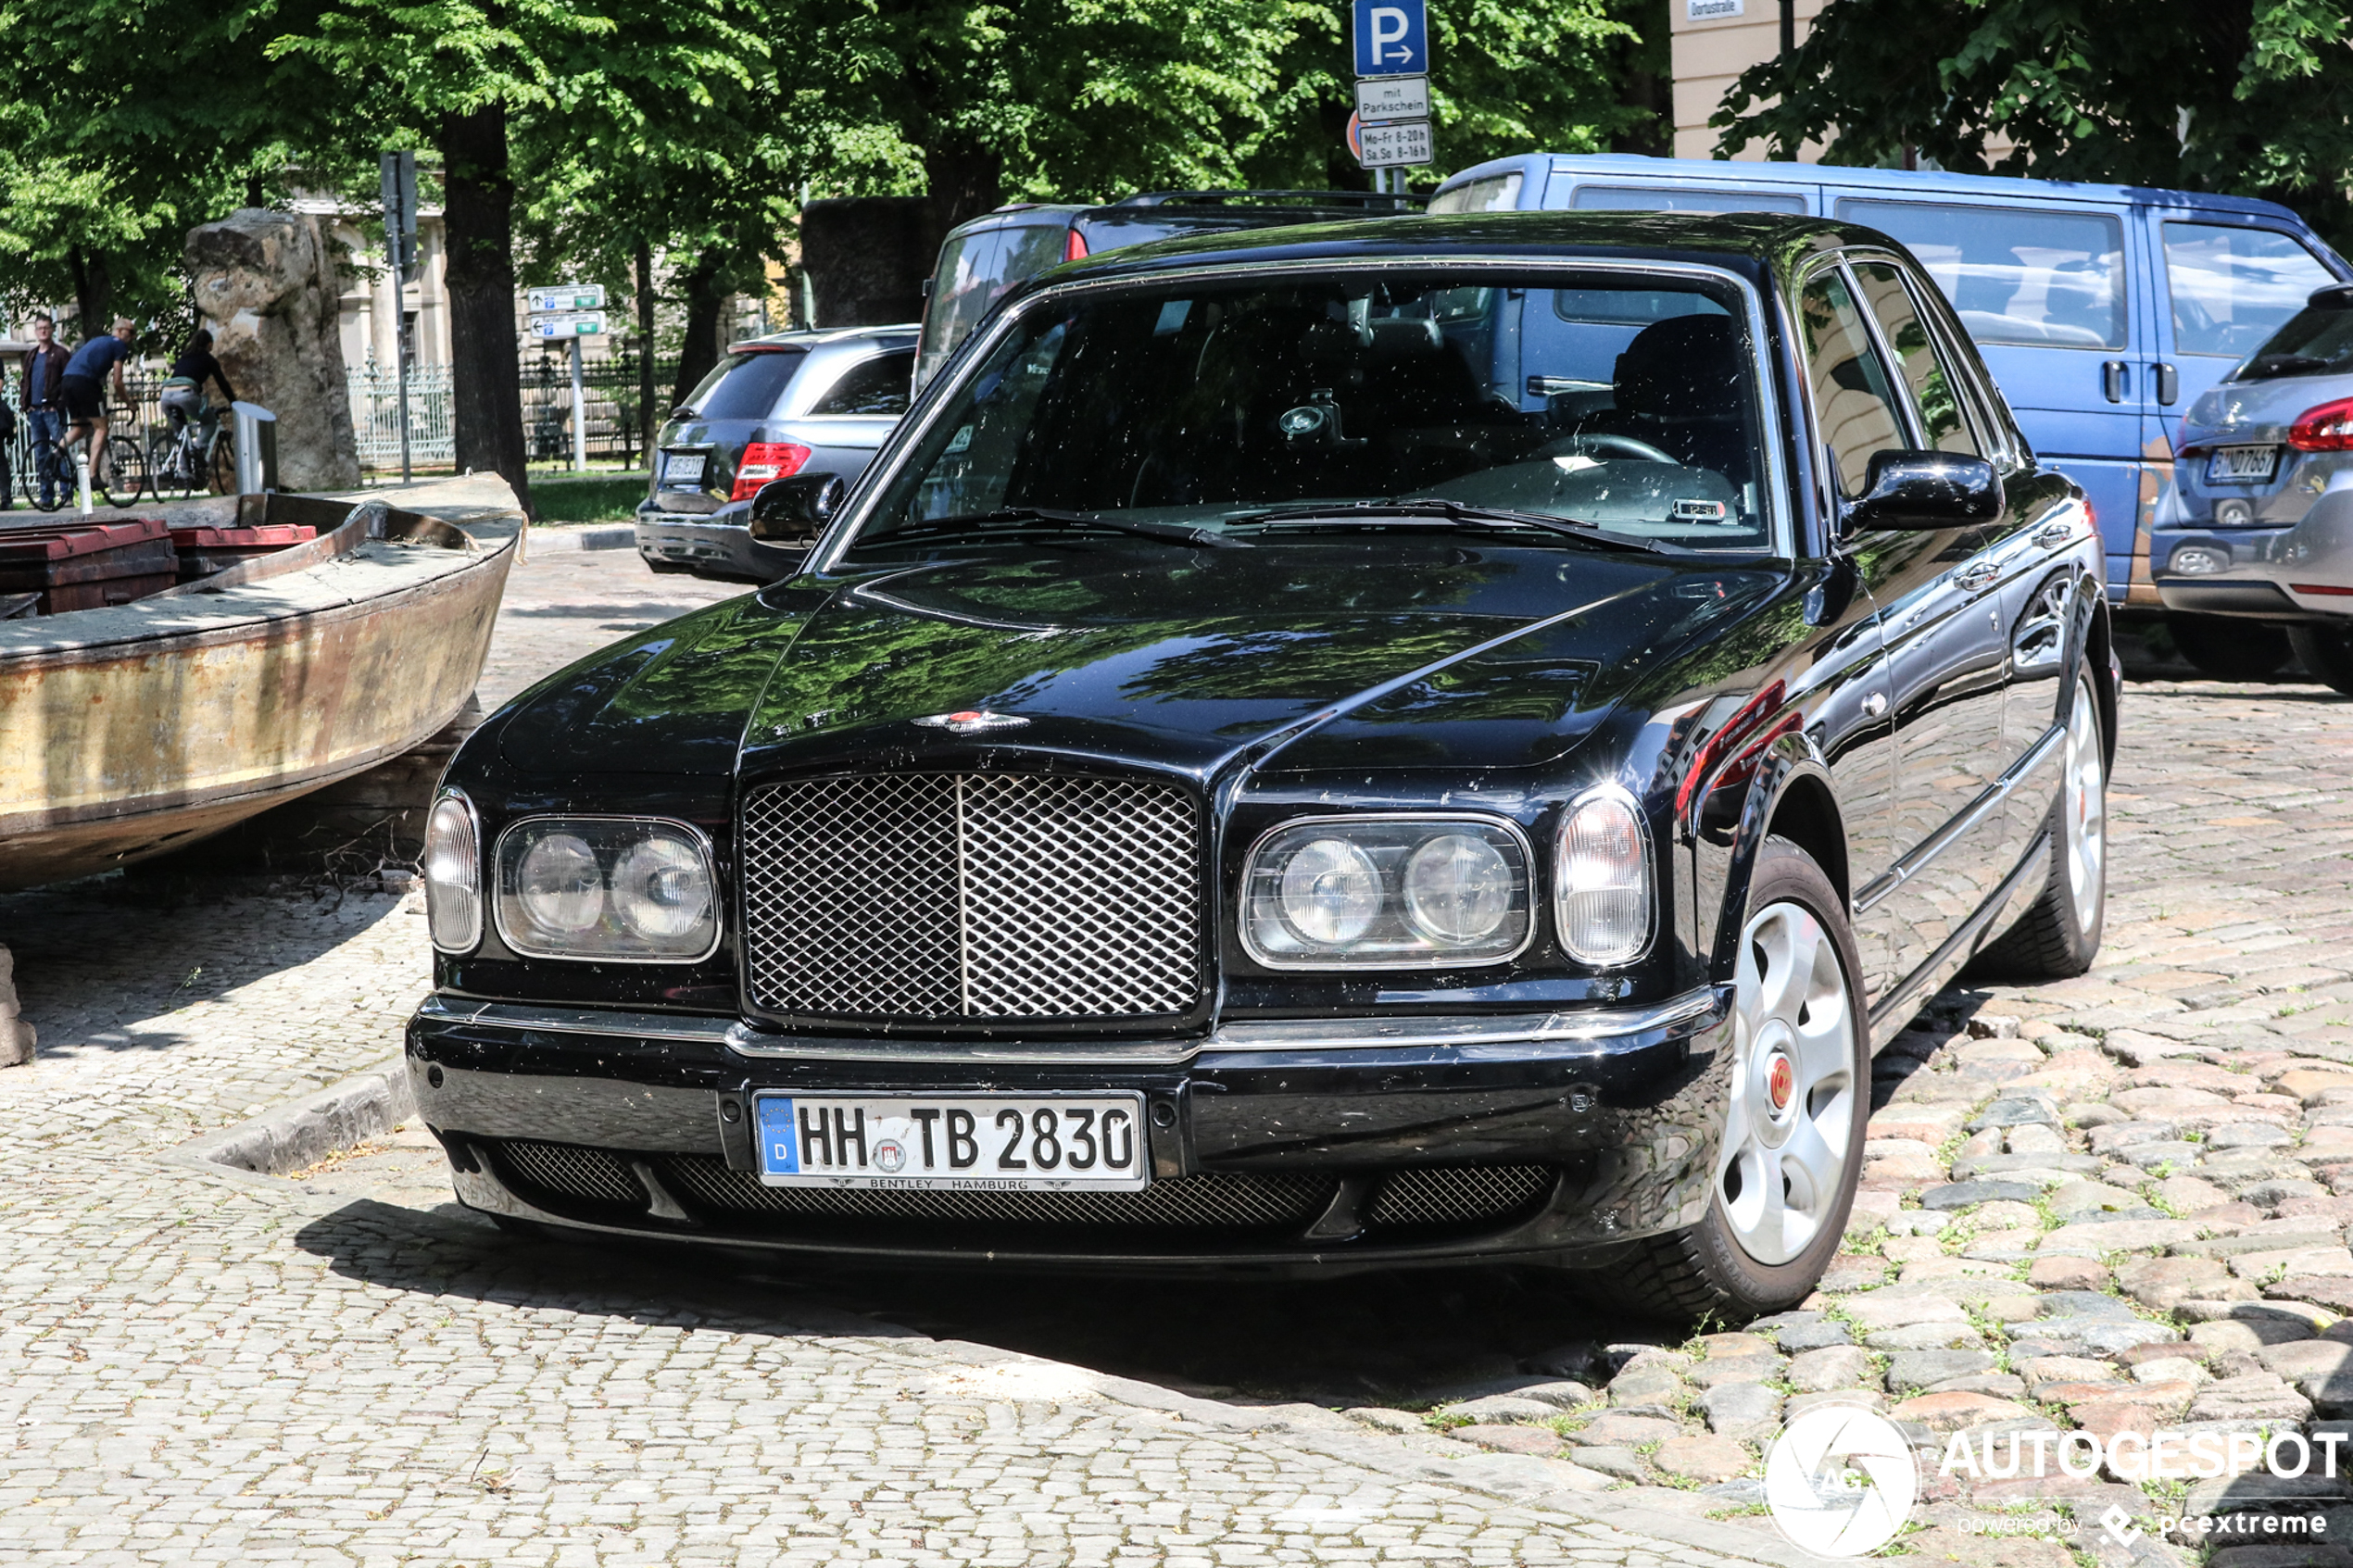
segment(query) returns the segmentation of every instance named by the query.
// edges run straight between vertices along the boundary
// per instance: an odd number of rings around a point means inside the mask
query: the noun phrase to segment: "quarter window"
[[[1972,433],[1956,389],[1957,383],[1944,363],[1896,267],[1882,263],[1863,263],[1853,267],[1856,286],[1880,327],[1882,338],[1895,358],[1897,371],[1910,397],[1927,445],[1939,450],[1981,457],[1981,445]]]
[[[1887,371],[1876,351],[1843,273],[1833,270],[1818,275],[1803,290],[1800,317],[1810,382],[1822,436],[1829,447],[1843,494],[1851,499],[1865,492],[1870,458],[1879,451],[1908,449],[1910,440]]]
[[[1840,219],[1879,230],[1904,244],[1940,287],[1976,342],[2080,348],[2121,348],[2127,342],[2120,226],[2113,217],[2101,213],[2029,211],[1991,206],[1951,206],[1844,197],[1837,205]]]
[[[910,402],[909,386],[914,360],[912,350],[885,354],[861,362],[846,372],[810,411],[812,416],[898,416],[906,412]]]
[[[2309,252],[2287,234],[2261,229],[2170,221],[2163,225],[2165,257],[2176,353],[2242,358],[2302,308],[2312,291],[2336,280]]]

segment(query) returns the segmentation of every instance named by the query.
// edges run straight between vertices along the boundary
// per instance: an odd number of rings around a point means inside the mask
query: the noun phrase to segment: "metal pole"
[[[403,484],[412,480],[405,330],[405,278],[401,257],[402,243],[396,220],[387,226],[393,289],[392,323],[394,327],[394,356],[397,390],[397,411]]]
[[[585,398],[583,352],[580,338],[575,334],[570,342],[570,365],[573,399],[573,445],[574,472],[586,470]]]

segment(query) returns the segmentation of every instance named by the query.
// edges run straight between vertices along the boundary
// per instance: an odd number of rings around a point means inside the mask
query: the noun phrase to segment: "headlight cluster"
[[[545,818],[518,822],[500,834],[496,854],[496,911],[500,935],[516,952],[534,957],[685,962],[707,956],[715,947],[718,930],[716,886],[705,841],[684,824],[630,819]]]
[[[1502,961],[1522,952],[1533,935],[1532,854],[1519,828],[1505,820],[1467,816],[1420,818],[1369,816],[1307,820],[1281,826],[1259,842],[1246,867],[1241,934],[1252,959],[1273,969],[1424,968]],[[1571,800],[1561,820],[1553,871],[1554,920],[1561,946],[1576,961],[1601,969],[1629,964],[1649,950],[1655,914],[1650,845],[1641,809],[1629,792],[1609,784]]]
[[[1462,817],[1418,820],[1363,817],[1298,822],[1274,832],[1256,847],[1247,871],[1243,931],[1246,947],[1257,961],[1277,968],[1371,967],[1409,968],[1493,961],[1524,948],[1530,935],[1529,854],[1518,828],[1500,820]]]

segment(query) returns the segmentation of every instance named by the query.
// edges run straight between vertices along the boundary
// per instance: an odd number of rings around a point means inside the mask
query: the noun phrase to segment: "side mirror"
[[[749,508],[748,526],[752,540],[771,544],[807,543],[822,531],[838,508],[846,494],[846,483],[834,473],[804,473],[773,481],[757,491]]]
[[[1843,531],[1849,534],[1861,530],[1935,530],[1987,523],[1999,517],[2005,500],[2000,478],[1991,464],[1982,458],[1942,452],[1911,450],[1879,452],[1869,464],[1867,494],[1845,506],[1842,519]]]

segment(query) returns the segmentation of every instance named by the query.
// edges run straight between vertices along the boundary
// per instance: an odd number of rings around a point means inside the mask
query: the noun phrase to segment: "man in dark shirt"
[[[33,323],[34,344],[22,357],[23,402],[26,410],[29,440],[36,449],[44,440],[53,445],[62,441],[65,431],[60,383],[69,356],[65,348],[54,341],[54,323],[50,316],[38,315]],[[57,503],[52,470],[44,463],[37,467],[41,508],[50,510]]]
[[[117,318],[108,335],[87,339],[71,353],[61,379],[62,403],[72,423],[71,442],[90,438],[90,464],[93,476],[99,475],[108,432],[102,383],[110,371],[117,398],[128,401],[122,363],[132,355],[131,343],[136,325],[127,318]]]

